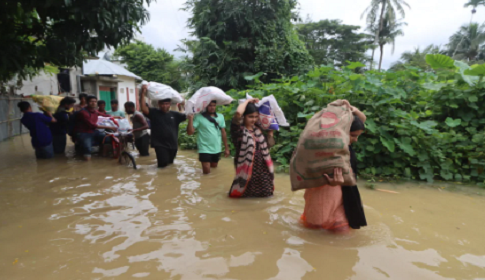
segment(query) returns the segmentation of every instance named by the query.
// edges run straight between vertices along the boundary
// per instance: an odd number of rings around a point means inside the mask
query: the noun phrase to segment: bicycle
[[[131,164],[136,171],[137,167],[136,162],[134,157],[130,153],[129,143],[133,144],[132,145],[132,149],[134,149],[133,135],[130,133],[118,133],[118,135],[110,134],[109,135],[112,139],[113,143],[118,143],[113,145],[113,157],[118,159],[119,164],[130,166]]]

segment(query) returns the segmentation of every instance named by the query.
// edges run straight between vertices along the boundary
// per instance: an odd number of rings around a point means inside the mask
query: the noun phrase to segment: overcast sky
[[[383,67],[386,68],[395,61],[399,59],[401,53],[419,46],[424,47],[430,44],[445,45],[449,38],[461,25],[470,22],[471,9],[463,7],[465,0],[407,0],[412,9],[406,11],[405,21],[409,25],[403,28],[405,35],[396,39],[396,46],[394,54],[391,53],[391,46],[386,46],[384,53]],[[181,39],[188,38],[190,30],[185,26],[190,14],[180,10],[186,0],[159,0],[150,5],[149,10],[151,19],[149,23],[142,28],[142,35],[146,42],[173,53]],[[364,26],[365,20],[359,18],[371,1],[367,0],[299,0],[299,11],[303,20],[309,14],[313,21],[318,21],[324,19],[340,19],[346,24]],[[474,17],[474,21],[485,22],[485,8],[480,7]]]

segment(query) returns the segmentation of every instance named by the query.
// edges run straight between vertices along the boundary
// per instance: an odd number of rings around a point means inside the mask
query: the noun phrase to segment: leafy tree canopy
[[[346,61],[361,62],[365,62],[369,59],[365,53],[369,48],[372,43],[372,37],[362,33],[358,33],[360,26],[345,25],[339,20],[322,20],[318,22],[311,22],[297,25],[297,30],[306,47],[317,65],[327,64],[331,64],[341,67]]]
[[[441,46],[430,45],[421,50],[418,46],[414,51],[407,51],[401,54],[401,59],[393,64],[390,69],[394,71],[403,70],[407,67],[415,67],[419,68],[423,70],[431,70],[430,66],[425,59],[428,54],[438,54],[446,52],[439,47]]]
[[[173,55],[169,54],[166,50],[158,48],[156,49],[151,45],[137,40],[136,42],[117,48],[115,52],[114,56],[119,58],[123,62],[127,64],[129,71],[141,76],[145,80],[157,82],[169,85],[178,90],[184,90],[184,81],[181,73],[179,69],[179,62],[175,61]]]
[[[46,1],[18,0],[0,1],[0,37],[4,43],[0,45],[0,82],[9,81],[16,73],[21,78],[25,78],[35,70],[44,68],[46,63],[62,66],[68,66],[81,65],[85,55],[95,55],[106,46],[117,46],[121,43],[130,40],[141,25],[147,22],[149,15],[143,4],[150,4],[151,0],[54,0]]]
[[[291,20],[296,20],[297,16],[293,11],[297,3],[297,0],[227,0],[223,1],[213,0],[187,0],[186,5],[186,10],[191,10],[193,15],[189,20],[189,26],[194,30],[193,35],[199,39],[199,43],[195,46],[192,60],[190,64],[193,68],[195,82],[217,86],[223,89],[242,88],[249,82],[243,77],[263,71],[267,74],[261,79],[268,80],[285,75],[291,75],[304,72],[314,62],[293,28]]]

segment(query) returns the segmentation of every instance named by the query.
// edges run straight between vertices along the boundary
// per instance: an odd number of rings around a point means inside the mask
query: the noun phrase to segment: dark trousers
[[[48,145],[43,147],[35,147],[35,154],[37,159],[49,159],[54,157],[53,147],[52,143]]]
[[[170,149],[162,147],[154,147],[156,154],[158,163],[158,167],[161,168],[168,166],[169,164],[173,164],[175,158],[178,150],[176,149]]]
[[[65,151],[67,140],[66,134],[62,134],[64,135],[53,135],[53,149],[55,154],[64,154],[65,152]]]
[[[149,134],[145,134],[145,135],[139,138],[135,139],[135,145],[140,154],[140,156],[149,156],[149,150],[150,136]]]

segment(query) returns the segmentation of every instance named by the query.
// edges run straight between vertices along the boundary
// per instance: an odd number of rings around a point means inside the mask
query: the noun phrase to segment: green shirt
[[[117,117],[121,117],[125,118],[125,113],[122,111],[108,111],[107,114],[113,116]]]
[[[205,117],[200,114],[196,114],[194,118],[193,125],[197,132],[197,144],[199,153],[203,153],[214,154],[221,153],[222,149],[221,150],[222,137],[221,130],[216,127],[215,124],[208,121]],[[217,114],[217,117],[213,117],[219,125],[221,129],[225,128],[225,122],[223,114]]]

